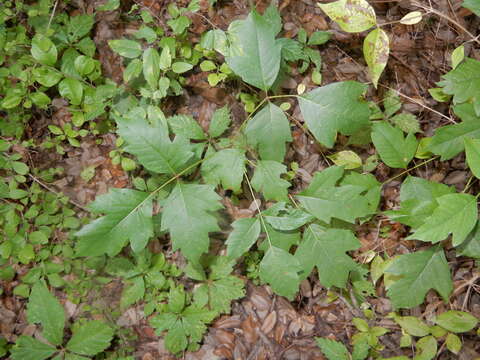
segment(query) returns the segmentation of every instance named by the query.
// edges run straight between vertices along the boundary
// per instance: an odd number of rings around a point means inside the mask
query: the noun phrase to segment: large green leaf
[[[145,79],[151,88],[155,91],[158,87],[158,82],[160,74],[160,56],[157,50],[153,48],[148,48],[143,54],[143,74]]]
[[[109,326],[101,321],[93,320],[82,325],[73,332],[73,335],[65,347],[71,351],[78,354],[92,356],[106,349],[110,344],[110,342],[114,334],[114,330]]]
[[[258,148],[262,160],[273,160],[282,162],[286,152],[285,143],[292,140],[289,121],[282,110],[274,104],[269,102],[249,121],[245,130],[248,143]]]
[[[260,264],[259,274],[261,280],[269,284],[277,294],[292,299],[298,290],[300,279],[298,273],[301,269],[301,267],[297,259],[292,255],[286,251],[277,247],[271,246],[266,253]]]
[[[48,358],[54,354],[57,350],[53,347],[49,345],[43,343],[31,337],[22,335],[18,338],[14,347],[10,351],[12,360],[43,360]]]
[[[299,97],[300,108],[306,123],[308,127],[318,141],[325,146],[330,148],[334,145],[337,134],[339,132],[345,135],[351,135],[369,124],[369,117],[370,113],[368,105],[362,98],[363,93],[367,90],[367,85],[352,81],[344,81],[330,84],[316,89],[306,94]]]
[[[473,139],[465,137],[464,140],[467,164],[474,175],[478,178],[480,178],[480,139]]]
[[[389,44],[389,39],[387,34],[382,28],[377,28],[370,32],[364,40],[363,48],[364,58],[367,63],[372,81],[375,87],[377,87],[378,81],[387,64],[388,60],[390,47]]]
[[[39,63],[50,66],[54,66],[57,60],[57,49],[53,42],[49,38],[44,35],[40,34],[36,34],[32,39],[31,53],[34,59],[38,61]]]
[[[303,241],[300,244],[294,256],[299,262],[302,268],[301,280],[307,278],[315,266],[317,267],[321,284],[327,288],[334,286],[341,288],[345,288],[350,271],[356,270],[358,266],[350,256],[346,255],[347,251],[355,250],[359,248],[361,244],[351,231],[340,229],[328,229],[326,230],[318,225],[314,224],[307,227],[304,233]]]
[[[474,316],[469,313],[461,311],[454,310],[450,310],[443,313],[437,316],[434,320],[436,324],[441,326],[447,330],[453,332],[458,333],[467,332],[473,329],[478,323],[478,319]]]
[[[449,296],[453,289],[453,286],[449,267],[442,248],[438,246],[426,250],[398,256],[392,262],[386,269],[385,272],[401,277],[388,287],[387,294],[391,300],[394,308],[411,308],[421,304],[428,290],[433,289],[437,290],[444,300],[448,301]]]
[[[117,121],[118,127],[118,132],[125,140],[127,144],[125,150],[137,156],[142,165],[149,170],[155,172],[173,175],[182,170],[188,161],[193,155],[186,139],[182,137],[177,136],[175,140],[171,141],[168,136],[168,132],[164,125],[160,123],[154,124],[149,123],[146,118],[139,116],[132,116]]]
[[[196,120],[192,116],[188,115],[177,115],[168,118],[168,123],[173,133],[181,136],[188,139],[200,140],[204,140],[206,137],[202,129]]]
[[[120,39],[116,40],[110,40],[108,43],[112,50],[116,52],[120,55],[127,58],[136,58],[142,54],[142,49],[140,44],[136,41],[129,40],[125,39]]]
[[[467,8],[480,17],[480,2],[477,0],[464,0],[464,1],[462,4],[463,7]]]
[[[451,234],[453,235],[452,245],[456,246],[460,245],[466,238],[476,224],[478,215],[477,204],[477,198],[468,194],[448,194],[437,198],[438,206],[419,228],[411,235],[407,239],[427,241],[434,243],[444,240]]]
[[[239,149],[225,149],[217,152],[212,155],[207,154],[207,159],[203,162],[201,167],[202,175],[206,183],[215,185],[222,184],[223,188],[233,190],[235,193],[240,191],[245,169],[246,158],[244,153],[245,152]]]
[[[349,360],[350,358],[349,353],[346,347],[342,343],[326,338],[316,338],[317,345],[319,346],[322,352],[327,358],[329,360]]]
[[[281,44],[275,40],[276,32],[275,26],[255,11],[254,9],[245,20],[237,20],[232,22],[229,27],[228,32],[230,43],[230,47],[226,57],[226,61],[230,68],[246,82],[261,89],[266,91],[272,86],[276,79],[280,69],[281,51]]]
[[[374,10],[366,0],[338,0],[338,1],[326,4],[318,4],[319,7],[333,20],[338,23],[343,31],[355,33],[364,31],[376,25],[376,18]]]
[[[234,229],[233,230],[228,237],[226,242],[227,248],[227,255],[235,259],[238,258],[248,251],[258,238],[260,234],[261,228],[259,219],[254,218],[245,218],[234,221],[232,225]]]
[[[98,197],[88,206],[94,214],[105,214],[105,216],[95,220],[81,229],[76,234],[80,239],[77,245],[77,256],[97,256],[106,253],[112,256],[116,255],[129,241],[132,249],[137,252],[145,248],[149,239],[153,236],[152,201],[148,193],[127,189],[111,189],[109,193]]]
[[[480,61],[472,58],[466,58],[465,61],[460,64],[454,69],[441,77],[444,79],[437,84],[443,88],[442,90],[444,94],[453,95],[453,100],[455,104],[465,103],[471,101],[474,105],[477,116],[480,116]]]
[[[69,77],[62,80],[58,85],[60,95],[66,98],[74,105],[80,105],[82,101],[83,95],[83,85],[79,80]]]
[[[43,281],[38,281],[33,287],[30,295],[27,310],[27,318],[30,323],[40,323],[43,329],[42,334],[49,342],[55,345],[59,345],[62,344],[65,318],[65,313],[63,308],[55,296],[52,295]]]
[[[161,225],[162,230],[169,230],[172,242],[173,250],[180,249],[186,258],[192,261],[197,261],[201,254],[207,252],[209,247],[209,232],[220,230],[213,212],[222,208],[219,202],[220,198],[214,191],[214,187],[209,185],[187,184],[178,183],[175,187],[165,202],[162,214]]]
[[[254,175],[251,182],[253,187],[256,191],[261,192],[266,200],[273,200],[280,201],[288,199],[288,193],[287,189],[292,185],[289,182],[281,178],[281,174],[286,173],[287,169],[284,165],[278,162],[266,160],[264,161],[258,161],[255,170]]]
[[[435,134],[433,137],[426,150],[432,152],[437,155],[441,155],[441,160],[449,160],[464,150],[464,138],[468,137],[473,138],[480,138],[480,117],[476,116],[474,109],[472,104],[462,104],[454,107],[453,109],[456,115],[460,117],[463,121],[457,124],[444,126],[436,129]]]
[[[373,142],[383,162],[390,167],[397,168],[406,168],[415,155],[417,149],[418,143],[413,133],[408,134],[406,138],[404,138],[402,130],[395,128],[386,122],[377,122],[373,124],[371,136]]]

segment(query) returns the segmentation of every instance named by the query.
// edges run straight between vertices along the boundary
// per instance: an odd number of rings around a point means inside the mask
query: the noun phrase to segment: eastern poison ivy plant
[[[55,355],[55,359],[64,359],[69,360],[90,358],[108,348],[113,337],[114,331],[110,326],[103,322],[96,320],[77,322],[72,325],[72,335],[64,346],[65,313],[63,307],[56,298],[52,295],[43,281],[39,281],[33,287],[29,300],[27,310],[27,318],[30,323],[40,324],[42,327],[42,336],[45,340],[39,340],[33,337],[23,335],[19,337],[15,345],[11,350],[11,358],[14,360],[39,360],[48,359]]]

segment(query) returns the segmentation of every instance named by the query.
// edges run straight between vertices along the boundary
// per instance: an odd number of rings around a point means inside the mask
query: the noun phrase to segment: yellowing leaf
[[[464,45],[462,45],[458,47],[452,52],[451,58],[452,64],[452,68],[454,69],[464,60],[465,56]]]
[[[369,33],[367,37],[365,38],[363,46],[363,51],[365,59],[367,63],[372,81],[375,87],[377,87],[378,81],[382,73],[385,68],[388,61],[389,55],[389,40],[388,36],[384,30],[377,28]]]
[[[338,166],[344,166],[345,169],[353,169],[358,168],[362,166],[362,160],[356,153],[352,151],[346,150],[347,151],[342,151],[328,157],[330,159]]]
[[[317,4],[330,18],[338,23],[342,30],[353,33],[360,32],[367,30],[376,24],[376,17],[373,9],[366,0],[340,0],[335,2],[326,4]]]
[[[401,24],[408,25],[413,25],[419,23],[422,19],[422,13],[419,11],[414,11],[405,15],[400,21]]]

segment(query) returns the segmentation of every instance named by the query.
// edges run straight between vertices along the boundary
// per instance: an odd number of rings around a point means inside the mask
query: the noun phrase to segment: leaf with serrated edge
[[[289,122],[283,111],[273,103],[269,103],[259,111],[248,123],[245,130],[245,134],[247,138],[248,143],[258,148],[262,160],[273,160],[281,162],[283,161],[286,151],[285,143],[292,141]]]
[[[186,115],[178,115],[167,118],[168,123],[173,133],[177,135],[180,135],[188,139],[200,140],[204,140],[206,138],[204,133],[202,129],[198,123],[192,116]]]
[[[202,175],[206,183],[217,185],[221,183],[224,189],[228,189],[233,191],[236,193],[240,191],[245,169],[246,158],[243,150],[233,148],[235,149],[226,149],[218,151],[209,157],[202,163],[201,170]]]
[[[228,128],[231,122],[231,118],[230,111],[227,105],[221,108],[216,110],[213,115],[209,127],[209,134],[213,137],[217,137],[223,134]]]
[[[281,174],[286,173],[287,169],[284,165],[278,162],[266,160],[264,161],[258,161],[255,170],[254,175],[251,182],[253,187],[256,191],[261,192],[266,200],[273,200],[280,201],[288,199],[288,193],[287,189],[292,185],[289,182],[281,178]]]
[[[114,334],[114,330],[109,326],[101,321],[93,320],[82,325],[73,332],[73,336],[69,341],[66,346],[67,349],[75,353],[83,355],[88,355],[92,356],[106,349],[110,344],[110,342]]]
[[[22,335],[18,338],[14,347],[10,349],[11,359],[14,360],[43,360],[48,358],[58,351],[53,347],[43,343],[31,337]]]
[[[226,243],[227,247],[227,256],[235,259],[241,256],[248,251],[258,238],[260,234],[261,228],[259,219],[254,218],[245,218],[234,221],[232,225],[234,229],[230,234],[227,239]]]
[[[379,79],[388,62],[390,46],[389,45],[389,39],[387,34],[384,30],[377,28],[369,33],[365,39],[364,38],[363,51],[364,57],[369,69],[370,75],[375,88],[377,87]]]
[[[442,248],[438,246],[426,250],[398,256],[392,262],[385,270],[385,272],[399,277],[401,277],[388,287],[387,294],[391,300],[395,309],[404,308],[412,308],[422,303],[428,290],[432,289],[436,289],[446,303],[453,289],[452,281],[449,267]]]
[[[349,360],[349,354],[347,349],[342,343],[326,338],[316,338],[317,345],[319,346],[322,352],[327,358],[329,360]]]
[[[318,6],[333,20],[338,23],[341,29],[347,32],[355,33],[364,31],[376,25],[376,18],[374,10],[366,0],[340,0],[338,1],[326,4],[322,4],[318,3]]]

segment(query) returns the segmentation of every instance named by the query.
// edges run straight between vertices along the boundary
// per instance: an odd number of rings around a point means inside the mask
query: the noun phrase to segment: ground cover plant
[[[237,359],[421,359],[480,358],[478,342],[480,230],[478,223],[478,181],[480,177],[480,67],[478,29],[480,10],[475,1],[394,2],[378,4],[364,0],[312,1],[147,1],[39,1],[7,1],[0,6],[0,296],[0,357],[15,359]]]

